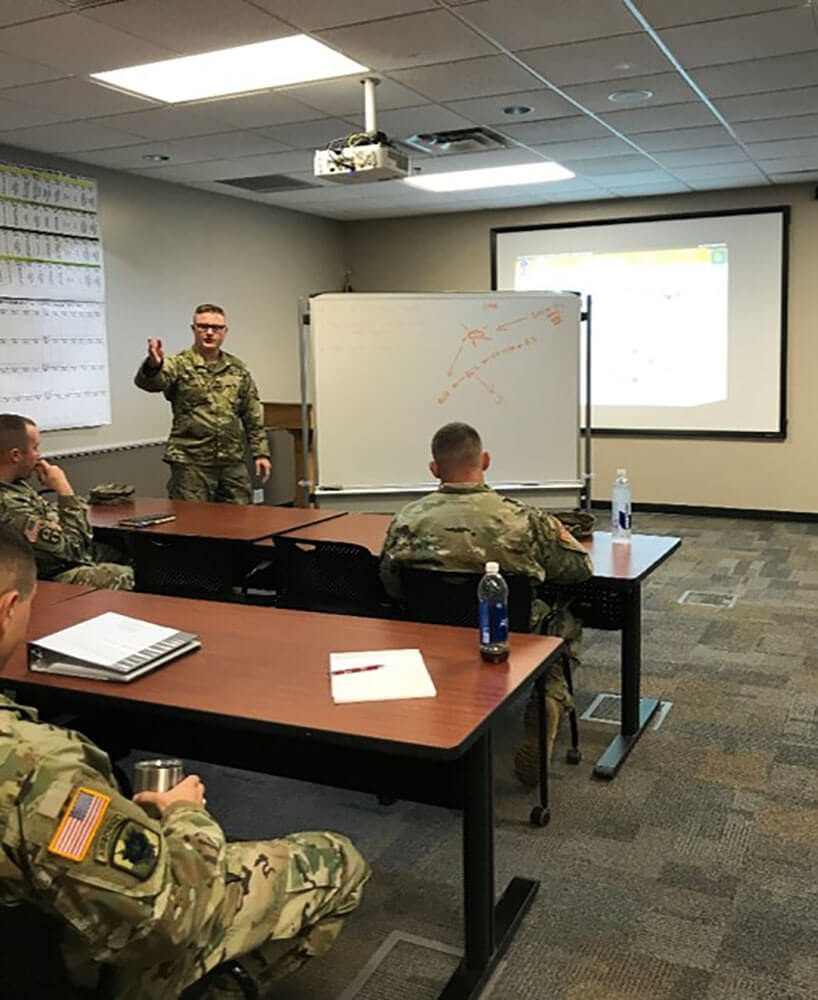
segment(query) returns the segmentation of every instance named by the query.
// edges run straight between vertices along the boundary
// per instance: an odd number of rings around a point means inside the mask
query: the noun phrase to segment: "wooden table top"
[[[94,591],[94,587],[88,585],[70,584],[51,581],[38,581],[36,594],[34,600],[34,609],[50,607],[54,605]]]
[[[239,541],[255,541],[281,532],[340,516],[338,511],[256,505],[213,503],[137,497],[133,502],[115,505],[92,505],[89,509],[89,521],[93,528],[176,536],[186,536]],[[121,519],[147,514],[173,514],[176,520],[139,529],[118,524]]]
[[[342,517],[320,522],[304,527],[300,527],[286,532],[286,536],[305,542],[327,541],[361,545],[366,548],[375,556],[379,556],[381,551],[388,527],[392,519],[392,515],[373,513],[346,513]],[[274,544],[274,539],[267,539],[258,544],[269,546]]]
[[[486,664],[479,658],[477,630],[257,607],[124,592],[97,591],[57,605],[34,608],[27,638],[34,639],[103,612],[113,611],[198,634],[203,648],[126,684],[28,673],[24,649],[19,649],[4,671],[3,680],[18,689],[24,702],[26,689],[43,688],[80,692],[101,710],[124,701],[128,707],[196,716],[250,730],[320,731],[328,741],[401,748],[419,756],[460,756],[508,698],[523,685],[559,650],[561,639],[513,633],[510,658],[503,664]],[[419,647],[438,691],[435,698],[335,705],[330,697],[329,652]]]

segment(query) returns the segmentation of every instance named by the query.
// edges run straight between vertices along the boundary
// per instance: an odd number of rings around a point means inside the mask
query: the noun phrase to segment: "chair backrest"
[[[134,539],[135,551],[135,590],[142,592],[173,595],[219,598],[230,594],[232,582],[232,559],[231,542],[162,536],[139,535]]]
[[[377,561],[368,548],[356,544],[324,541],[306,542],[284,536],[277,536],[274,541],[277,576],[279,586],[277,603],[279,607],[335,613],[384,617],[390,613],[389,604],[380,584]]]
[[[400,570],[400,584],[402,596],[402,616],[409,620],[431,623],[478,627],[477,587],[483,573],[454,572],[428,569],[404,568]],[[529,632],[531,607],[534,592],[532,579],[524,575],[503,574],[509,589],[509,626],[512,631]]]

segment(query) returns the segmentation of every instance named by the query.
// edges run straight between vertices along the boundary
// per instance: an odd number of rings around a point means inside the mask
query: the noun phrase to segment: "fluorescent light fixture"
[[[451,172],[422,174],[405,179],[405,183],[428,191],[441,192],[543,183],[568,179],[574,177],[574,173],[554,162],[545,161],[541,162]]]
[[[169,103],[200,100],[266,89],[367,71],[365,67],[306,35],[300,34],[288,37],[111,71],[91,74],[91,78],[114,87]]]

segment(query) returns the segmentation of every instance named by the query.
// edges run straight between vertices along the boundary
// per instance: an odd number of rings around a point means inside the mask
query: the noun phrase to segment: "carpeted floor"
[[[526,823],[534,796],[511,778],[511,757],[520,721],[511,715],[496,735],[496,859],[498,888],[516,874],[541,879],[540,893],[483,996],[498,1000],[810,1000],[818,992],[818,525],[639,514],[640,532],[682,535],[684,545],[647,581],[643,622],[643,691],[674,703],[660,728],[645,735],[613,783],[593,780],[591,766],[614,732],[610,725],[584,723],[581,732],[584,760],[578,768],[564,764],[559,746],[553,772],[552,822],[542,831]],[[403,802],[386,809],[367,796],[203,766],[210,807],[233,838],[268,837],[296,828],[336,828],[352,835],[375,870],[362,907],[350,920],[335,950],[282,985],[276,996],[290,1000],[434,1000],[457,960],[449,951],[461,945],[460,826],[458,814]],[[580,711],[601,691],[619,691],[619,633],[586,632],[584,665],[576,677]],[[686,589],[737,596],[733,609],[676,603]]]

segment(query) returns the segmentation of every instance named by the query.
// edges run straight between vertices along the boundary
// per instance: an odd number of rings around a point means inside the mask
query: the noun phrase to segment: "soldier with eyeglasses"
[[[148,355],[136,373],[135,384],[147,392],[162,392],[172,405],[173,420],[163,459],[171,467],[167,493],[171,499],[249,503],[252,499],[252,485],[246,462],[247,450],[251,455],[255,476],[265,484],[272,470],[257,387],[246,365],[236,357],[221,350],[228,329],[224,311],[220,306],[208,303],[195,307],[191,327],[195,341],[191,347],[174,356],[164,357],[161,339],[148,339]]]

